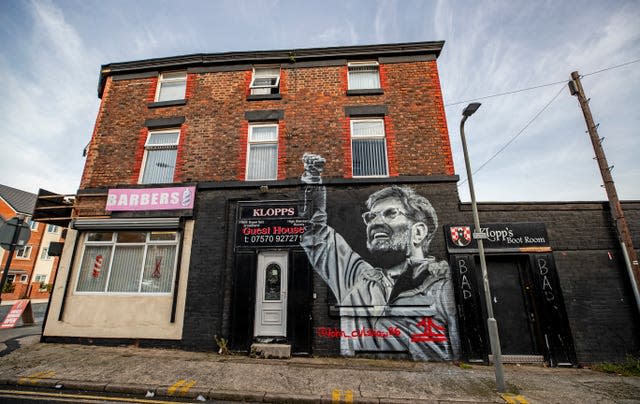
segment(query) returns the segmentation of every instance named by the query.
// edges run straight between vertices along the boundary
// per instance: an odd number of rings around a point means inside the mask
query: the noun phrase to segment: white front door
[[[287,292],[287,280],[288,270],[287,265],[288,251],[267,251],[259,253],[257,264],[257,279],[254,336],[286,336]]]

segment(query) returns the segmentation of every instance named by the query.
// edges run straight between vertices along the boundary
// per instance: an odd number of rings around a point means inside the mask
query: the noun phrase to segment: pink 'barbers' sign
[[[139,211],[162,210],[175,210],[192,209],[194,205],[195,193],[196,186],[188,187],[147,188],[139,189],[109,189],[106,207],[106,211]]]

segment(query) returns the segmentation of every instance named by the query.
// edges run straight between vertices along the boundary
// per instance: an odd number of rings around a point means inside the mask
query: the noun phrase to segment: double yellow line
[[[51,378],[55,375],[55,371],[43,371],[41,372],[37,372],[25,377],[20,378],[17,383],[20,385],[36,385],[39,380]]]
[[[171,396],[176,395],[183,395],[187,394],[191,387],[193,387],[197,382],[193,380],[186,380],[182,379],[179,380],[167,389],[167,393]]]
[[[510,404],[528,404],[528,401],[521,395],[517,395],[509,393],[501,393],[500,395],[505,401],[506,402]]]
[[[337,403],[341,403],[342,401],[342,391],[337,389],[332,391],[332,403],[336,404]],[[344,393],[344,402],[347,403],[353,403],[353,392],[350,390],[346,390]]]

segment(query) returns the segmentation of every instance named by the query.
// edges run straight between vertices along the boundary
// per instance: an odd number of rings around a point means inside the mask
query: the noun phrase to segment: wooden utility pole
[[[590,109],[588,100],[585,95],[580,79],[579,73],[575,71],[571,73],[571,80],[569,83],[569,87],[571,94],[577,96],[584,116],[604,184],[619,239],[628,257],[627,265],[630,265],[630,275],[633,289],[636,296],[636,302],[640,308],[640,302],[638,299],[638,286],[640,283],[640,267],[629,228],[622,209],[611,173],[611,169],[607,162],[605,154],[601,144],[602,140],[599,136]]]

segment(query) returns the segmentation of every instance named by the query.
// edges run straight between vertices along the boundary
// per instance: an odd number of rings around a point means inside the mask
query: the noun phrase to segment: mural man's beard
[[[377,252],[386,253],[402,254],[404,258],[409,254],[410,238],[410,226],[404,225],[394,231],[391,227],[386,224],[381,224],[370,227],[367,236],[367,247],[372,254]]]

